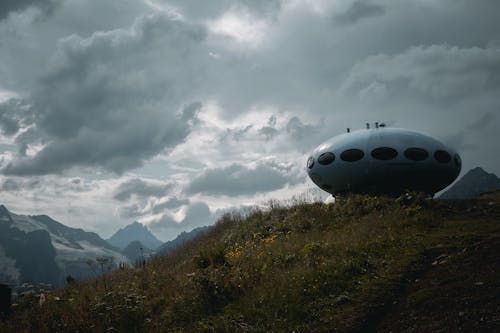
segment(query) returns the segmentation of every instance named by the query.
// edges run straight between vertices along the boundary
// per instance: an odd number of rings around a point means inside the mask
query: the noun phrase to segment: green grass
[[[410,198],[393,199],[384,197],[350,196],[331,204],[297,202],[290,206],[273,202],[269,210],[256,210],[246,218],[236,215],[225,215],[209,233],[202,235],[169,255],[155,259],[143,269],[128,269],[105,275],[106,289],[102,279],[79,282],[47,295],[47,300],[41,307],[35,298],[24,298],[15,309],[10,320],[0,324],[1,332],[50,332],[61,331],[84,332],[118,331],[137,332],[149,331],[174,332],[227,332],[244,331],[257,332],[282,331],[313,332],[349,331],[357,328],[394,297],[406,279],[423,264],[425,250],[439,245],[458,246],[500,230],[497,215],[499,203],[474,202],[457,208],[454,204],[426,200],[423,196],[414,195]],[[417,294],[412,301],[420,302]]]

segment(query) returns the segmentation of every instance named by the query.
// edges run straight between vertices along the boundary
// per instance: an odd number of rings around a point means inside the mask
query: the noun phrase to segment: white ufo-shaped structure
[[[374,128],[370,129],[369,123],[366,129],[345,133],[334,137],[317,147],[308,159],[307,164],[307,171],[309,176],[316,185],[335,196],[347,193],[359,193],[397,195],[409,190],[423,192],[432,196],[452,183],[460,173],[461,167],[461,160],[456,151],[433,138],[417,132],[398,128],[389,128],[376,123]]]

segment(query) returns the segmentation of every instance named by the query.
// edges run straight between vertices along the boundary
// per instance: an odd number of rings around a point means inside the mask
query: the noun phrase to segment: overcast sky
[[[381,0],[211,0],[1,0],[0,13],[0,202],[16,213],[47,214],[67,225],[97,232],[104,238],[135,219],[149,226],[162,241],[174,238],[179,232],[210,223],[224,210],[259,204],[273,198],[284,199],[310,191],[316,187],[307,179],[304,167],[309,152],[327,138],[344,132],[346,127],[363,128],[365,122],[383,121],[391,126],[408,128],[429,134],[457,149],[463,158],[463,173],[476,165],[500,175],[499,139],[500,119],[500,0],[423,0],[403,1]]]

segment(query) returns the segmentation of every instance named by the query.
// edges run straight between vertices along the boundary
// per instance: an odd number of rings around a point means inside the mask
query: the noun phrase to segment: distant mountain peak
[[[476,197],[482,193],[500,189],[500,179],[495,174],[486,172],[482,167],[475,167],[467,172],[463,177],[454,184],[445,192],[438,197],[441,199],[464,199]]]
[[[12,223],[12,217],[10,213],[6,207],[2,204],[0,204],[0,222],[3,221],[7,221],[8,223]]]
[[[9,212],[7,208],[2,204],[0,204],[0,214],[8,214]]]
[[[162,242],[156,238],[156,236],[144,225],[137,221],[135,221],[120,229],[107,240],[110,244],[123,250],[133,241],[138,241],[146,247],[151,249],[155,249],[160,246]]]
[[[492,173],[489,173],[487,172],[482,168],[478,166],[468,171],[466,175],[470,175],[468,176],[475,175],[488,175],[488,176],[492,175],[496,177],[497,176]]]
[[[137,221],[135,221],[125,227],[124,229],[130,228],[134,228],[143,229],[149,230],[146,226],[141,223]]]

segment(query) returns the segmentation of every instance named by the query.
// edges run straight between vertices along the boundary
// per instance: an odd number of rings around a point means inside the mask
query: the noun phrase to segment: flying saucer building
[[[334,196],[348,192],[355,193],[398,195],[409,190],[424,192],[432,196],[452,183],[460,173],[461,167],[461,160],[457,152],[435,139],[423,134],[405,129],[393,128],[388,128],[377,123],[375,127],[370,129],[369,123],[366,129],[346,133],[333,137],[316,148],[307,161],[307,172],[312,181],[318,186]]]

